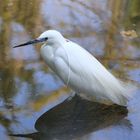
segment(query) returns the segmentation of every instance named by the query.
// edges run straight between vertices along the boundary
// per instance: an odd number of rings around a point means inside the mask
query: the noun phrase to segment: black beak
[[[39,39],[35,39],[27,42],[13,47],[14,48],[20,47],[32,44],[34,44],[47,41],[47,38],[37,38]]]

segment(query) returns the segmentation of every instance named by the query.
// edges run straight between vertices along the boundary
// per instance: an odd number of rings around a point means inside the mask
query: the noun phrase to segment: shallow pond
[[[130,82],[140,87],[140,11],[139,13],[140,4],[139,0],[129,1],[131,0],[87,0],[89,1],[79,0],[75,1],[71,0],[30,0],[26,1],[14,0],[10,0],[4,1],[0,0],[0,68],[0,138],[6,140],[19,140],[31,138],[38,140],[44,140],[48,139],[53,140],[66,140],[70,139],[79,140],[133,140],[131,139],[140,140],[140,110],[139,106],[140,96],[139,97],[140,90],[138,89],[133,99],[128,104],[128,113],[126,108],[118,106],[108,106],[84,100],[77,96],[70,100],[66,100],[70,91],[61,81],[46,65],[40,56],[39,45],[13,49],[13,46],[37,37],[44,31],[50,29],[54,29],[58,30],[67,38],[78,43],[90,52],[117,77],[127,82]],[[18,137],[9,136],[9,134],[19,134]]]

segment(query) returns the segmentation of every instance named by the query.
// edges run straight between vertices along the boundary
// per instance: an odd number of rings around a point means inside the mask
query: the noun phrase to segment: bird
[[[117,78],[108,70],[89,52],[81,46],[76,43],[65,38],[59,31],[55,30],[48,30],[44,32],[40,35],[40,36],[35,39],[34,39],[13,47],[14,48],[20,47],[32,44],[43,43],[43,44],[40,49],[40,53],[45,62],[64,83],[67,86],[80,96],[88,100],[106,104],[110,105],[111,104],[117,104],[123,106],[127,106],[127,103],[132,96],[131,91],[132,93],[132,86],[127,83],[125,83],[119,79]]]

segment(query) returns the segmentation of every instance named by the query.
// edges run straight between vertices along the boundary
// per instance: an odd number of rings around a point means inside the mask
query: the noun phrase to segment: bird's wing
[[[67,44],[66,50],[67,56],[67,57],[63,58],[68,60],[65,62],[67,62],[71,69],[71,70],[80,75],[85,76],[85,79],[86,77],[88,81],[89,80],[88,77],[94,78],[101,83],[107,82],[106,85],[109,81],[109,83],[114,80],[115,80],[115,78],[101,63],[92,55],[87,51],[78,45],[72,42],[68,43]]]
[[[82,47],[72,42],[66,42],[64,49],[65,53],[66,54],[61,56],[69,68],[70,68],[71,72],[75,74],[75,76],[78,76],[80,80],[76,82],[79,82],[84,83],[83,81],[85,81],[87,87],[90,88],[92,87],[92,90],[94,87],[94,91],[98,91],[96,92],[102,94],[101,96],[105,96],[113,102],[122,105],[126,104],[126,101],[129,96],[124,87],[121,83],[120,85],[120,81],[113,76],[98,60]],[[64,74],[64,72],[61,68],[61,70]],[[63,54],[65,54],[64,53],[60,53]],[[81,85],[84,86],[86,85]]]

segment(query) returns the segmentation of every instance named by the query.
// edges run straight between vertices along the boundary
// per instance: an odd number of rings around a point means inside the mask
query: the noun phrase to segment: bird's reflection
[[[80,97],[76,95],[71,100],[67,99],[62,103],[53,108],[42,115],[37,120],[35,124],[35,127],[38,132],[29,134],[15,134],[17,135],[12,134],[12,136],[25,137],[31,138],[34,140],[56,140],[54,139],[61,140],[71,140],[75,138],[78,138],[95,131],[102,129],[111,125],[115,125],[120,123],[120,121],[122,121],[125,116],[127,116],[128,111],[126,107],[116,105],[112,105],[110,106],[85,100]]]

